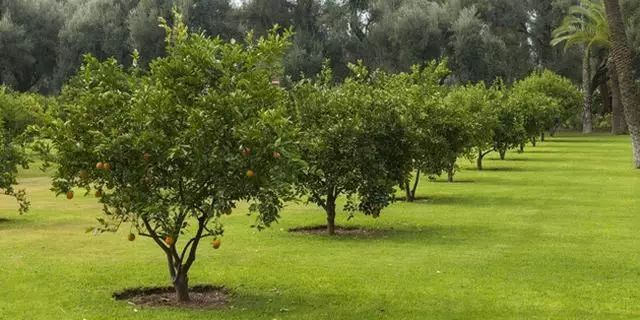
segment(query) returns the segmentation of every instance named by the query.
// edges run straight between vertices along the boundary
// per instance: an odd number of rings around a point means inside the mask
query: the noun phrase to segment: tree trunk
[[[478,156],[477,159],[477,169],[481,171],[483,170],[483,166],[482,162],[484,155],[482,151],[483,150],[479,150]]]
[[[627,123],[630,134],[631,134],[635,167],[640,169],[640,97],[635,86],[633,70],[633,54],[627,42],[627,38],[624,21],[622,16],[618,0],[605,0],[606,10],[610,28],[610,38],[612,43],[611,54],[615,63],[624,110]]]
[[[455,162],[451,163],[453,164],[450,164],[447,170],[448,181],[449,183],[453,183],[454,182],[455,168]]]
[[[521,143],[519,149],[518,153],[519,152],[520,153],[524,153],[525,149],[525,144],[523,143]]]
[[[582,65],[583,70],[582,74],[583,80],[583,113],[582,117],[583,131],[582,129],[583,134],[587,134],[592,133],[593,129],[592,122],[592,110],[591,69],[591,56],[589,48],[585,47],[584,49],[583,66]]]
[[[533,147],[536,147],[537,143],[537,140],[535,136],[531,137],[531,142]]]
[[[403,183],[403,188],[405,189],[406,197],[406,201],[408,202],[412,202],[415,200],[411,190],[410,183],[411,182],[407,181]]]
[[[607,81],[604,81],[600,83],[600,92],[602,100],[602,109],[600,115],[604,116],[608,113],[612,112],[611,99],[611,91],[609,85]]]
[[[608,67],[608,71],[610,80],[611,106],[612,112],[612,134],[616,135],[625,134],[627,131],[627,127],[625,118],[624,113],[624,107],[622,103],[618,77],[614,61],[613,61],[612,57],[609,57]]]
[[[543,142],[545,141],[545,133],[543,130],[540,134],[540,141]]]
[[[415,180],[413,186],[414,187],[410,190],[412,201],[415,201],[416,197],[416,193],[420,178],[421,172],[420,170],[417,170]]]
[[[182,273],[178,273],[176,277],[173,281],[175,291],[176,291],[177,300],[180,302],[189,302],[190,300],[189,294],[188,277],[186,274]]]
[[[330,191],[327,197],[326,206],[325,211],[326,209],[327,217],[327,231],[329,235],[335,235],[335,228],[336,206],[336,197],[333,193],[333,189],[332,191]]]
[[[506,152],[507,152],[506,148],[501,148],[499,151],[500,158],[501,160],[505,160],[506,156]]]

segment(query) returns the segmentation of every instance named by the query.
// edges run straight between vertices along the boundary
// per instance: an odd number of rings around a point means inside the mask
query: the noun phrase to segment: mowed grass
[[[49,190],[49,180],[30,171],[22,181],[31,196],[33,208],[27,215],[17,216],[13,199],[0,198],[0,216],[9,220],[0,223],[0,319],[635,319],[640,318],[640,199],[640,171],[632,169],[629,137],[561,135],[521,154],[512,152],[504,162],[493,155],[485,162],[486,171],[479,172],[465,159],[454,183],[424,181],[419,188],[420,201],[413,203],[396,202],[377,219],[359,215],[348,222],[345,214],[339,217],[340,224],[380,229],[376,235],[327,237],[287,233],[289,227],[323,224],[324,216],[320,209],[293,203],[285,210],[280,223],[261,233],[249,228],[254,218],[246,216],[245,207],[224,220],[226,231],[220,251],[203,244],[191,274],[191,283],[225,285],[234,292],[230,305],[213,310],[157,309],[140,308],[111,298],[112,293],[129,287],[169,285],[164,255],[148,238],[127,242],[128,226],[116,234],[91,235],[84,232],[101,212],[94,198],[77,196],[73,201],[55,197]]]

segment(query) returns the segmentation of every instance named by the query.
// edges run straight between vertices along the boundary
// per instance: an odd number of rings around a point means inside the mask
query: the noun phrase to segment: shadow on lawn
[[[324,229],[326,227],[314,225],[315,226],[305,226],[293,228],[289,230],[289,234],[298,238],[303,237],[309,239],[321,239],[325,241],[350,242],[355,241],[389,241],[401,243],[426,244],[424,245],[435,244],[441,245],[454,244],[459,244],[464,242],[475,241],[478,239],[491,239],[495,237],[496,231],[485,226],[471,225],[434,225],[412,226],[392,226],[380,228],[360,225],[348,226],[336,226],[336,231],[341,230],[351,230],[356,231],[345,233],[339,232],[333,236],[329,236]],[[299,231],[309,229],[324,231],[311,233]]]

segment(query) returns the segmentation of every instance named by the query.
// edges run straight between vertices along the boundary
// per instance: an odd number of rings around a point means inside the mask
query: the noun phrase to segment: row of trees
[[[130,53],[136,48],[140,53],[139,65],[144,66],[153,59],[164,55],[163,30],[157,26],[157,16],[170,20],[172,5],[184,11],[186,24],[209,35],[238,40],[249,30],[255,30],[256,34],[263,35],[275,24],[293,28],[296,32],[283,64],[285,74],[297,80],[303,75],[309,77],[316,75],[321,69],[324,60],[329,60],[335,77],[341,80],[349,74],[348,63],[363,60],[372,69],[380,68],[389,72],[409,71],[413,64],[448,56],[453,75],[450,80],[461,83],[483,81],[490,83],[499,77],[510,83],[525,76],[537,68],[552,70],[575,81],[580,81],[581,48],[572,48],[566,52],[551,45],[552,32],[579,0],[398,0],[392,1],[370,0],[327,1],[313,0],[254,0],[242,1],[220,0],[0,0],[0,82],[20,91],[58,92],[61,86],[78,68],[85,52],[102,59],[114,56],[121,64],[130,65]],[[635,56],[640,50],[639,24],[640,7],[635,0],[623,0],[625,19]],[[593,52],[592,57],[602,56]]]
[[[344,211],[350,214],[361,212],[376,217],[394,200],[397,186],[403,188],[409,201],[414,200],[420,174],[434,176],[445,172],[452,180],[458,159],[476,155],[479,169],[487,152],[498,151],[503,159],[508,149],[519,149],[566,121],[580,105],[580,93],[569,81],[549,71],[536,73],[509,86],[502,83],[452,86],[443,82],[450,72],[445,61],[431,63],[404,73],[391,73],[378,69],[372,71],[361,63],[349,65],[349,72],[342,83],[336,83],[328,62],[316,78],[305,78],[288,86],[282,86],[283,69],[282,60],[292,42],[291,32],[274,30],[259,39],[250,34],[242,41],[226,41],[191,32],[177,13],[171,23],[161,22],[166,34],[165,56],[149,62],[148,72],[141,68],[138,53],[133,54],[132,67],[123,67],[114,57],[103,62],[89,55],[77,74],[66,85],[56,103],[45,104],[49,100],[19,101],[20,105],[36,105],[37,115],[19,125],[4,121],[7,145],[17,149],[22,143],[11,128],[39,136],[31,148],[39,153],[46,164],[56,163],[52,189],[72,200],[79,189],[94,194],[105,207],[96,232],[117,231],[122,224],[130,224],[139,236],[151,238],[165,254],[171,279],[179,301],[189,300],[188,276],[203,238],[213,238],[212,246],[218,249],[223,232],[222,219],[241,201],[250,203],[249,211],[256,215],[255,227],[261,229],[276,221],[285,202],[302,196],[325,210],[328,234],[334,234],[338,198],[345,197]],[[11,194],[17,166],[26,162],[25,154],[18,152],[3,168],[10,180],[1,186]],[[2,93],[11,99],[34,99],[34,95]],[[26,125],[40,123],[39,130],[26,130]]]

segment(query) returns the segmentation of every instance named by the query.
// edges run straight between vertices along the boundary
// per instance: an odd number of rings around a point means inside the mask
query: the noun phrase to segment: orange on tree
[[[105,169],[104,168],[104,163],[102,162],[98,162],[96,165],[96,169],[101,170]]]
[[[128,235],[128,241],[134,241],[136,237],[135,234],[131,233]]]
[[[246,175],[248,177],[254,177],[256,175],[254,171],[252,169],[248,169],[250,170],[247,170]]]
[[[110,171],[111,169],[112,168],[110,163],[106,162],[105,162],[103,166],[105,171]]]
[[[212,242],[212,247],[215,249],[219,249],[221,245],[221,240],[219,239],[214,239]]]
[[[281,155],[278,151],[274,151],[273,154],[273,158],[279,159],[281,156]]]
[[[66,194],[67,199],[71,200],[72,199],[74,198],[74,192],[72,191],[68,191]]]
[[[247,147],[243,147],[245,148],[242,148],[241,153],[243,156],[248,157],[251,153],[251,149]]]
[[[173,245],[175,240],[174,239],[172,236],[166,236],[164,240],[165,244],[169,245],[167,246],[171,246]]]

